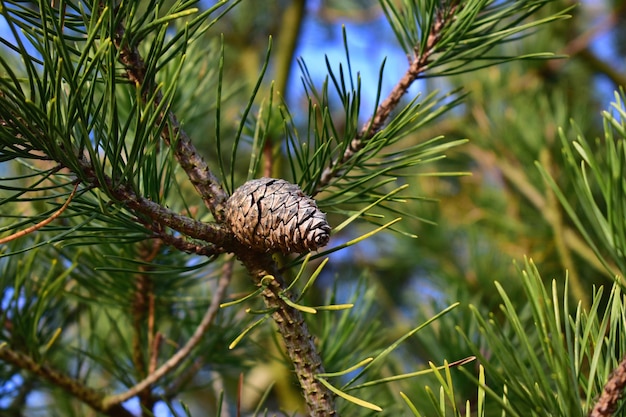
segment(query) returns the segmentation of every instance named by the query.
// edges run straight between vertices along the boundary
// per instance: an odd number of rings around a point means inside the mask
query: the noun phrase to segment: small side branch
[[[380,131],[391,113],[398,105],[401,99],[407,92],[410,87],[428,68],[430,57],[434,54],[445,27],[451,20],[456,10],[456,6],[444,11],[440,10],[435,21],[432,26],[424,49],[420,51],[416,49],[415,56],[406,72],[389,94],[378,107],[372,118],[363,125],[358,135],[350,141],[342,156],[332,162],[322,173],[314,194],[318,193],[335,177],[345,163],[364,147],[367,141]]]
[[[183,237],[175,236],[166,232],[162,226],[158,224],[147,222],[142,222],[144,226],[154,232],[154,238],[161,241],[167,245],[189,254],[193,254],[203,256],[215,256],[224,252],[224,249],[219,249],[214,245],[197,243],[188,240]]]
[[[0,347],[0,360],[4,361],[34,374],[46,381],[60,388],[87,404],[95,410],[108,416],[115,417],[135,417],[119,403],[112,406],[105,405],[103,401],[104,397],[100,392],[86,386],[81,382],[70,377],[48,366],[36,362],[29,356],[17,351],[11,349],[7,345]]]
[[[334,396],[315,376],[325,372],[322,361],[312,336],[300,311],[288,305],[281,296],[285,296],[283,280],[270,255],[238,251],[239,258],[247,269],[257,285],[261,287],[261,281],[269,275],[275,278],[264,285],[263,295],[266,306],[273,311],[272,317],[276,324],[284,342],[286,351],[294,367],[295,374],[298,378],[307,406],[308,415],[312,417],[318,417],[337,416],[334,401]]]
[[[178,366],[182,361],[188,357],[191,352],[200,342],[213,322],[219,310],[221,301],[223,299],[232,276],[232,260],[228,260],[210,304],[201,322],[196,329],[194,333],[183,347],[160,367],[140,382],[125,392],[120,394],[108,397],[103,402],[106,407],[113,407],[139,394]]]
[[[0,239],[0,244],[4,244],[24,236],[28,234],[36,231],[42,228],[50,223],[56,219],[66,210],[76,193],[79,183],[77,182],[74,187],[67,200],[59,210],[58,210],[49,217],[38,223],[34,225],[4,238]]]

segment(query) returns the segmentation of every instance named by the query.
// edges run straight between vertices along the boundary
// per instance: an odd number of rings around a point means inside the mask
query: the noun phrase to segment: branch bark
[[[154,282],[148,273],[153,267],[149,265],[160,251],[163,241],[148,241],[143,243],[139,250],[139,257],[146,265],[139,266],[139,273],[134,277],[135,289],[131,309],[133,333],[132,338],[132,358],[135,371],[139,379],[145,378],[150,371],[147,365],[145,344],[149,347],[150,357],[157,356],[157,350],[151,350],[154,346],[152,342],[154,329],[153,325],[154,319]],[[146,417],[153,414],[155,402],[149,386],[138,394],[141,409],[141,417]],[[146,329],[144,338],[144,325]]]
[[[325,373],[322,361],[301,312],[287,304],[280,296],[286,296],[293,300],[293,295],[285,292],[284,281],[270,255],[245,251],[238,251],[238,256],[251,275],[256,285],[264,287],[263,296],[267,307],[273,310],[272,317],[275,322],[282,337],[288,355],[293,365],[306,401],[309,417],[338,416],[335,406],[333,394],[315,378],[316,374]],[[274,278],[267,281],[268,275]]]
[[[234,238],[226,228],[214,223],[205,223],[179,214],[139,195],[123,184],[115,185],[110,177],[103,176],[105,184],[100,183],[89,161],[81,159],[82,176],[91,184],[102,189],[114,199],[125,205],[132,210],[146,216],[158,224],[170,228],[193,238],[202,240],[215,245],[215,253],[222,253],[226,251],[225,247],[231,246]]]

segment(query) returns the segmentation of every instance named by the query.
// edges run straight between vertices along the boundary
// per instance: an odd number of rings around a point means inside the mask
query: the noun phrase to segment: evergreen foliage
[[[626,124],[625,94],[618,88],[600,126],[590,118],[591,92],[584,89],[594,71],[603,71],[618,85],[624,81],[589,58],[563,70],[564,53],[583,54],[555,44],[580,24],[580,16],[562,0],[510,0],[384,1],[370,9],[384,15],[409,63],[389,93],[382,88],[387,62],[380,62],[378,85],[365,85],[351,57],[349,29],[343,29],[344,64],[325,59],[326,80],[318,85],[306,60],[298,60],[304,106],[289,105],[284,95],[306,2],[186,1],[0,1],[0,13],[7,37],[0,38],[0,330],[0,413],[8,415],[110,416],[197,415],[287,415],[592,416],[624,415],[621,393],[626,384],[624,291]],[[271,179],[263,195],[268,205],[242,184],[261,177],[278,178],[287,191],[279,196]],[[332,229],[329,246],[326,224],[318,240],[298,241],[323,218],[326,212]],[[409,97],[408,88],[420,79],[432,92]],[[376,91],[375,107],[364,108],[364,90]],[[349,2],[356,12],[369,13],[368,2]],[[259,231],[278,244],[260,247]],[[244,201],[246,213],[229,217]]]

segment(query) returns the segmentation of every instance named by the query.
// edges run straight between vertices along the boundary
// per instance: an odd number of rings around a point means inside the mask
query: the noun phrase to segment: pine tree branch
[[[107,407],[113,407],[139,394],[177,367],[182,361],[186,359],[194,348],[199,344],[209,328],[212,324],[219,310],[221,301],[223,299],[232,276],[232,260],[226,261],[226,263],[217,287],[212,297],[211,302],[203,318],[193,334],[182,348],[177,352],[160,367],[126,392],[108,397],[104,399],[103,404]]]
[[[212,172],[193,144],[190,138],[181,127],[177,118],[173,112],[167,111],[159,115],[156,124],[160,125],[161,121],[166,118],[169,126],[161,130],[161,136],[167,146],[171,147],[178,162],[186,173],[191,182],[217,221],[222,222],[224,218],[224,204],[228,197],[217,178]],[[154,103],[156,109],[162,101],[162,94],[159,90],[155,93],[155,83],[151,80],[146,80],[146,65],[136,46],[127,43],[130,37],[126,37],[125,30],[121,22],[116,29],[113,41],[119,52],[119,60],[126,68],[126,72],[129,79],[142,89],[142,95],[144,99],[155,94]]]
[[[149,336],[147,345],[150,350],[150,354],[148,366],[148,372],[151,374],[157,370],[158,366],[158,360],[159,352],[163,339],[162,333],[158,332],[152,337],[152,331],[154,327],[154,295],[152,295],[150,300],[151,302],[150,309],[151,319],[152,319],[148,326],[149,328]]]
[[[135,417],[120,404],[107,405],[104,401],[104,395],[97,391],[84,385],[83,383],[68,376],[48,366],[37,363],[29,356],[17,351],[12,350],[6,345],[0,347],[0,359],[21,369],[31,372],[49,383],[62,389],[91,407],[97,411],[111,417]]]
[[[90,187],[101,188],[116,200],[138,213],[145,215],[159,225],[150,224],[139,219],[147,228],[155,232],[164,242],[185,252],[206,256],[214,255],[226,252],[234,239],[231,233],[223,227],[213,223],[206,223],[184,216],[143,197],[139,196],[129,187],[122,184],[115,184],[111,178],[103,174],[104,184],[100,181],[90,161],[84,156],[79,158],[78,165],[80,172],[75,172],[81,180],[87,182]],[[52,216],[29,228],[2,239],[0,243],[4,243],[39,229],[48,224],[62,214],[72,200],[76,192],[76,186],[65,204],[56,212]],[[189,237],[205,241],[212,245],[198,245],[166,233],[161,226],[169,227]],[[42,132],[36,132],[41,135],[46,135]],[[22,138],[19,133],[16,138]],[[60,165],[58,169],[64,168]]]
[[[205,245],[198,243],[191,242],[181,237],[178,237],[164,231],[160,225],[146,222],[142,222],[143,225],[154,232],[154,238],[162,241],[166,244],[188,254],[193,254],[201,256],[215,256],[223,252],[223,250],[219,250],[212,244]]]
[[[617,408],[617,402],[621,399],[623,391],[626,386],[626,356],[620,363],[617,368],[613,371],[605,385],[602,393],[589,415],[589,417],[611,417]]]
[[[158,224],[173,229],[190,237],[215,244],[215,253],[222,253],[226,251],[225,247],[230,247],[234,238],[224,227],[211,223],[206,223],[181,215],[154,202],[138,195],[128,187],[122,184],[115,185],[112,179],[104,174],[104,184],[101,184],[90,162],[85,159],[81,159],[80,164],[83,176],[90,184],[103,189],[116,200],[136,212],[146,216]],[[160,237],[174,241],[165,235]]]
[[[313,417],[332,416],[338,416],[334,403],[334,396],[325,386],[316,379],[316,375],[325,372],[321,359],[301,312],[287,304],[282,298],[286,296],[293,300],[293,296],[284,291],[284,281],[271,255],[255,253],[248,251],[238,251],[238,256],[251,275],[256,285],[264,288],[263,295],[266,306],[273,311],[272,317],[276,324],[284,342],[286,351],[289,356],[301,386],[308,409],[308,415]],[[268,275],[274,278],[268,281]]]
[[[135,288],[132,307],[131,308],[133,332],[132,339],[132,358],[135,371],[139,378],[145,378],[150,371],[148,369],[146,365],[146,358],[142,334],[143,334],[144,322],[147,329],[147,346],[151,349],[154,347],[152,341],[154,307],[154,286],[151,275],[145,273],[154,268],[148,265],[142,265],[139,267],[141,272],[135,277]],[[140,260],[146,264],[151,263],[159,252],[162,247],[163,241],[145,241],[140,250],[139,254]],[[149,387],[138,393],[139,400],[142,410],[142,416],[147,416],[146,412],[152,414],[155,402]],[[155,348],[150,354],[151,357],[156,355],[151,354],[157,350]]]
[[[341,157],[333,161],[322,173],[313,195],[316,194],[329,184],[332,179],[341,171],[342,166],[364,147],[368,140],[382,129],[390,114],[398,105],[401,99],[407,92],[410,87],[424,72],[428,67],[430,57],[435,52],[443,31],[446,26],[452,19],[457,8],[456,4],[445,11],[439,9],[423,50],[415,49],[415,55],[406,72],[389,94],[378,107],[373,117],[364,124],[357,136],[353,138]]]
[[[11,241],[19,238],[28,234],[36,231],[42,228],[56,219],[66,210],[73,198],[76,193],[79,183],[77,182],[74,188],[67,199],[60,209],[55,212],[50,216],[42,221],[32,226],[25,229],[12,234],[4,238],[0,239],[0,244],[5,244]]]
[[[214,255],[226,252],[231,243],[234,239],[231,233],[223,227],[213,223],[205,223],[179,214],[143,197],[139,196],[129,187],[122,184],[115,184],[111,178],[103,174],[104,184],[100,181],[90,161],[84,156],[79,158],[78,165],[80,172],[75,172],[81,180],[87,182],[90,187],[101,188],[116,200],[129,208],[150,218],[159,226],[140,220],[145,226],[156,233],[164,242],[185,252],[206,256]],[[4,243],[39,229],[48,224],[62,214],[72,200],[76,191],[76,187],[64,205],[50,217],[29,228],[2,239],[0,243]],[[161,226],[168,227],[190,237],[208,242],[213,245],[198,245],[173,236],[165,232]],[[21,135],[17,133],[16,138],[22,139]],[[39,136],[46,133],[38,131]],[[64,168],[60,164],[58,169]]]
[[[266,271],[274,271],[277,278],[264,290],[264,297],[267,307],[277,310],[272,316],[277,324],[302,387],[307,405],[312,416],[325,416],[336,415],[333,397],[329,390],[315,379],[315,375],[324,371],[321,360],[300,312],[287,304],[278,296],[283,293],[284,286],[277,273],[276,265],[270,256],[251,252],[249,248],[240,246],[233,251],[243,262],[256,284],[260,285],[261,279],[267,275]],[[217,221],[222,224],[224,220],[224,205],[228,196],[206,163],[198,153],[187,134],[181,129],[176,117],[171,111],[160,116],[167,117],[170,127],[162,130],[161,136],[165,143],[173,148],[176,159],[187,174],[190,180],[203,199]],[[143,89],[144,97],[154,94],[152,83],[147,84],[145,64],[136,47],[121,42],[126,39],[124,27],[120,25],[116,31],[114,42],[120,53],[120,60],[126,67],[127,74],[130,80]],[[129,207],[139,209],[144,205],[139,203],[140,197],[126,199]],[[115,397],[110,401],[120,402],[135,395],[128,393]],[[155,107],[161,101],[161,93],[156,92]],[[170,131],[174,133],[175,142],[173,147]],[[143,213],[152,217],[154,213],[147,211]],[[150,385],[145,380],[141,386]],[[211,243],[217,241],[203,238]],[[226,240],[226,236],[221,235],[221,240]],[[140,385],[132,389],[140,390]],[[193,237],[200,237],[183,232]],[[216,225],[211,229],[219,229]],[[124,190],[127,195],[130,190]],[[159,223],[164,224],[162,218]],[[183,231],[169,225],[176,230]]]

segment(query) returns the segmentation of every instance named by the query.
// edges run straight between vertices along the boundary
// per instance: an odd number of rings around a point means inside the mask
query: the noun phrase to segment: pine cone
[[[319,210],[314,200],[304,194],[298,186],[281,179],[261,178],[248,181],[238,188],[226,202],[226,220],[240,242],[262,252],[280,251],[284,253],[301,253],[317,249],[324,246],[328,243],[331,229],[326,220],[325,214]]]

